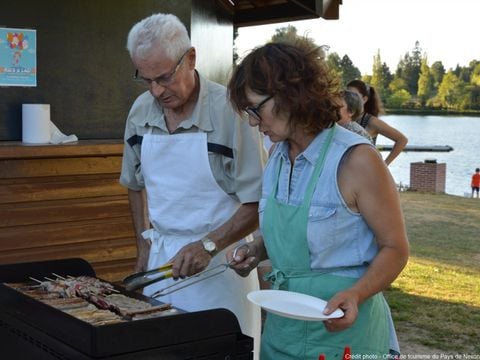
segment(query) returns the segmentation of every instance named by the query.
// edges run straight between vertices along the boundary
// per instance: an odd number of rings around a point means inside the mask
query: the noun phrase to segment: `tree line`
[[[338,73],[344,85],[355,78],[360,78],[376,88],[380,95],[383,102],[387,108],[396,109],[453,110],[457,111],[480,110],[480,61],[472,60],[469,65],[464,67],[457,65],[455,69],[446,70],[441,61],[437,61],[429,66],[427,53],[423,52],[417,40],[411,52],[407,52],[399,62],[393,74],[385,63],[381,61],[380,49],[374,57],[371,75],[362,75],[346,54],[342,58],[336,53],[330,53],[327,57],[328,64]]]
[[[327,61],[331,69],[337,73],[343,86],[355,79],[360,79],[374,87],[378,92],[387,109],[445,110],[452,111],[461,111],[480,110],[480,61],[472,60],[469,65],[464,67],[457,65],[455,69],[446,69],[440,60],[429,65],[427,53],[422,50],[417,40],[414,47],[402,57],[393,73],[387,65],[381,58],[380,50],[373,56],[372,75],[361,74],[360,70],[355,66],[347,54],[341,57],[335,52],[329,52],[326,46]],[[289,25],[276,29],[270,41],[282,41],[298,36],[296,27]]]

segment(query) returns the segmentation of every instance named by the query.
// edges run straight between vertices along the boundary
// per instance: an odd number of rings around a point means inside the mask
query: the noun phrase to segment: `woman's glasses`
[[[245,107],[244,111],[250,116],[255,118],[256,120],[261,121],[261,116],[259,112],[261,107],[268,101],[273,98],[273,94],[272,96],[269,96],[263,100],[257,105],[254,107],[249,106]]]

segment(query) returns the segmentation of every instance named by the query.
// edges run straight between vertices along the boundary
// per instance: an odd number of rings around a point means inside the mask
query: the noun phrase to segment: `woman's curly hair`
[[[274,114],[282,113],[289,114],[289,125],[291,129],[300,127],[308,134],[317,134],[326,128],[332,125],[338,120],[339,100],[340,96],[338,76],[333,72],[329,70],[322,47],[315,45],[311,39],[304,37],[298,37],[287,42],[272,42],[257,48],[247,55],[243,60],[234,70],[228,85],[229,98],[235,110],[240,113],[250,104],[246,96],[247,90],[267,96],[273,96],[275,100]]]

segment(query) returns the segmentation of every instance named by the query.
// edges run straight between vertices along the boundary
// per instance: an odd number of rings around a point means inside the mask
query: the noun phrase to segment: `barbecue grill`
[[[226,309],[215,309],[197,312],[185,312],[180,309],[174,314],[159,317],[98,326],[94,326],[20,292],[4,284],[9,283],[28,282],[30,277],[41,278],[48,277],[53,273],[62,276],[88,276],[95,277],[95,272],[88,262],[82,259],[65,259],[60,260],[0,265],[0,357],[5,360],[96,359],[127,360],[163,359],[167,360],[188,359],[253,359],[253,339],[241,333],[238,321],[234,314]],[[112,284],[116,290],[129,297],[148,302],[154,306],[162,305],[161,302]]]

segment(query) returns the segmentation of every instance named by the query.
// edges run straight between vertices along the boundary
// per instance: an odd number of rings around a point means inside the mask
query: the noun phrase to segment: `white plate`
[[[332,318],[339,318],[344,315],[343,311],[340,309],[335,310],[332,314],[328,315],[323,314],[323,311],[327,303],[327,302],[319,298],[300,293],[281,290],[258,290],[250,292],[247,296],[248,300],[255,304],[260,306],[268,311],[278,315],[294,319],[313,321],[325,320]]]

